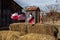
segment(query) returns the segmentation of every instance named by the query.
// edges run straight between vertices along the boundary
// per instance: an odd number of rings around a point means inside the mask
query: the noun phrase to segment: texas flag
[[[31,12],[30,14],[29,12],[29,15],[27,19],[28,22],[32,24],[34,24],[34,17]]]

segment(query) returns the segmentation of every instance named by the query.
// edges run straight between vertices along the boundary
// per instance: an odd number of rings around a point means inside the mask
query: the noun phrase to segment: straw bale
[[[24,33],[22,34],[26,34],[27,30],[26,29],[26,23],[12,23],[14,24],[10,24],[9,29],[13,31],[18,31]]]
[[[49,25],[44,25],[36,24],[33,26],[27,26],[28,33],[34,33],[45,34],[50,35],[54,35],[54,27],[53,27]]]
[[[0,31],[0,39],[3,40],[18,40],[19,36],[20,38],[21,33],[20,32],[12,31]]]
[[[54,36],[54,32],[56,32],[55,26],[53,25],[49,25],[41,24],[43,25],[39,24],[32,24],[20,23],[15,23],[13,24],[12,24],[8,27],[10,27],[10,30],[14,31],[18,31],[22,33],[23,35],[29,33],[36,33],[48,35]]]
[[[31,33],[20,37],[20,40],[55,40],[54,36],[47,35],[43,34],[39,34]]]

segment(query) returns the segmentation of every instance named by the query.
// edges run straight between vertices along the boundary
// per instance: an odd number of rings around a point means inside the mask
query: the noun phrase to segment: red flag
[[[18,19],[18,15],[19,14],[15,13],[11,15],[11,19],[16,20]]]
[[[29,17],[27,19],[28,22],[32,24],[34,24],[34,18],[32,14],[33,13],[29,13]]]
[[[18,16],[18,20],[25,20],[25,16],[23,14],[19,14]]]
[[[29,20],[29,24],[30,22],[31,24],[34,22],[34,18],[33,17]]]
[[[12,16],[14,17],[11,19],[16,20],[18,19],[18,16]]]

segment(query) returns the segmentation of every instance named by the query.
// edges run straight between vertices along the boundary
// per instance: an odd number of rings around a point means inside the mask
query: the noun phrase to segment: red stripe
[[[11,19],[16,20],[18,19],[18,16],[12,16],[14,17]]]
[[[34,19],[33,16],[29,21],[29,23],[32,23]]]

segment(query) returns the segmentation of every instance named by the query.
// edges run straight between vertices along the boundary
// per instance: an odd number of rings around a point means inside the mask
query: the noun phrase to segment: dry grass
[[[50,25],[44,25],[36,24],[33,26],[29,26],[27,27],[28,31],[28,33],[36,33],[43,34],[52,35],[53,36],[54,35],[54,31],[55,31],[54,27]]]
[[[30,33],[30,34],[25,35],[20,37],[20,40],[55,40],[55,38],[54,37],[49,35],[41,34]]]
[[[0,40],[18,40],[21,34],[20,32],[12,31],[0,31]]]
[[[58,25],[47,25],[41,24],[43,25],[39,24],[33,24],[35,25],[30,24],[20,23],[15,23],[10,25],[10,30],[13,30],[11,31],[0,31],[0,40],[55,40],[54,35],[54,31],[56,31],[55,27]]]
[[[14,31],[18,31],[22,33],[22,34],[31,33],[36,33],[43,34],[52,35],[53,37],[55,29],[54,27],[56,26],[50,25],[46,25],[42,24],[44,25],[38,24],[33,24],[35,25],[23,23],[15,23],[10,25],[10,30]]]
[[[55,40],[54,36],[43,34],[33,33],[29,33],[25,35],[21,36],[21,33],[16,31],[0,31],[0,40]]]
[[[10,24],[9,29],[13,31],[18,31],[22,33],[22,34],[26,34],[26,24],[24,23],[13,23],[15,24]]]

